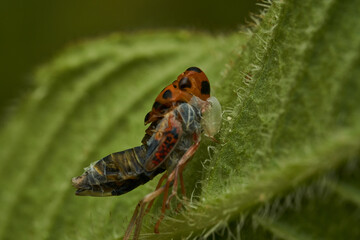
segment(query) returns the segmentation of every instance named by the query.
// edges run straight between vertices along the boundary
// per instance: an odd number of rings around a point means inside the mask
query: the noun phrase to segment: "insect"
[[[175,107],[182,103],[190,101],[193,96],[197,97],[204,101],[210,97],[210,84],[208,79],[204,72],[200,69],[196,67],[190,67],[177,77],[177,79],[162,90],[156,98],[154,103],[150,112],[146,114],[144,121],[145,125],[151,123],[151,125],[147,128],[146,133],[142,141],[144,145],[151,136],[159,121],[164,115],[166,113],[170,111]]]
[[[135,226],[134,240],[138,238],[140,231],[143,216],[149,211],[156,197],[164,192],[164,197],[160,216],[155,226],[155,232],[159,232],[159,226],[169,205],[170,199],[176,195],[179,181],[182,195],[186,196],[182,173],[186,164],[196,151],[200,143],[201,133],[204,132],[207,136],[212,137],[218,132],[221,120],[221,106],[215,97],[210,97],[210,89],[206,90],[196,89],[202,86],[210,87],[206,76],[197,68],[189,68],[171,84],[162,90],[156,100],[160,105],[154,104],[152,111],[145,116],[145,123],[152,123],[146,131],[143,141],[143,145],[120,152],[114,153],[107,156],[86,168],[84,174],[72,179],[73,185],[77,188],[76,195],[101,196],[111,196],[123,194],[152,179],[159,174],[166,171],[159,181],[155,191],[147,195],[138,203],[123,239],[129,239]],[[172,98],[164,98],[165,92],[170,89]],[[169,197],[169,190],[172,185],[172,191]],[[205,80],[208,84],[202,84]],[[187,87],[182,86],[183,82]],[[195,71],[188,69],[197,69]],[[198,73],[202,73],[199,77]]]

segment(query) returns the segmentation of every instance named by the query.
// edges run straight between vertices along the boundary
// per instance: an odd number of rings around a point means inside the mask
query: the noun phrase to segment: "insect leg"
[[[183,171],[184,168],[182,168],[180,172],[179,170],[179,174],[180,180],[181,188],[183,200],[187,201],[185,200],[187,200],[185,186],[184,187],[183,174],[182,175]],[[178,203],[176,210],[176,212],[179,212],[182,206],[182,203],[180,203],[182,202]]]
[[[181,171],[179,175],[180,175],[181,190],[182,192],[183,197],[186,197],[186,192],[183,179],[183,175],[182,172],[184,171]]]
[[[137,220],[139,208],[141,207],[142,203],[143,200],[141,200],[137,205],[134,212],[129,224],[125,233],[123,240],[128,240],[130,237],[136,218]]]
[[[174,170],[172,171],[167,180],[164,191],[164,198],[160,216],[155,226],[154,232],[157,233],[159,232],[159,228],[160,224],[164,217],[165,209],[166,211],[166,206],[169,206],[169,201],[172,197],[176,195],[177,191],[177,190],[174,190],[174,186],[177,189],[177,180],[179,172],[180,169],[181,171],[181,175],[185,166],[190,159],[194,154],[198,148],[200,143],[196,134],[194,134],[194,136],[195,144],[190,147],[180,160],[178,164]],[[168,199],[168,191],[170,184],[174,180],[174,184],[172,193],[170,197]],[[181,185],[184,192],[185,192],[183,181],[182,181]]]
[[[172,194],[169,197],[166,202],[166,206],[170,207],[170,201],[177,193],[178,179],[179,167],[177,166],[174,170],[174,181],[172,190]]]
[[[166,172],[160,179],[156,187],[155,191],[159,189],[160,188],[162,183],[167,177],[168,176]],[[147,214],[150,210],[152,206],[155,199],[154,199],[150,201],[147,207],[145,214]]]
[[[165,189],[165,187],[160,187],[162,188],[159,188],[153,192],[145,196],[138,204],[136,208],[129,224],[126,231],[123,240],[128,240],[135,225],[135,231],[133,239],[138,239],[140,232],[142,221],[143,218],[146,213],[145,210],[147,203],[151,202],[162,193]],[[139,214],[139,210],[140,208],[140,212]]]
[[[165,185],[163,188],[164,188],[164,196],[161,210],[161,214],[155,226],[154,231],[155,233],[159,233],[159,228],[160,224],[164,217],[164,215],[166,208],[167,205],[166,204],[168,196],[169,186],[170,188],[170,183],[173,181],[174,177],[174,170],[169,176]]]
[[[200,144],[200,141],[197,141],[196,140],[195,144],[190,147],[180,160],[174,171],[175,171],[175,175],[174,186],[172,192],[167,201],[167,203],[168,205],[170,201],[177,193],[177,185],[178,175],[182,176],[181,177],[180,181],[181,183],[182,192],[185,193],[184,182],[183,184],[182,173],[184,168],[188,162],[194,154],[198,148]],[[195,136],[193,137],[197,140],[197,136]]]

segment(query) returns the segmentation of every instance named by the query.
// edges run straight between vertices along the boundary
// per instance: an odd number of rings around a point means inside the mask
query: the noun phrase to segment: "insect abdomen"
[[[156,175],[164,170],[160,169],[155,172],[145,172],[143,165],[145,161],[146,151],[146,146],[140,146],[133,148],[121,152],[113,153],[107,156],[86,168],[84,174],[78,177],[72,179],[73,184],[77,189],[76,194],[84,196],[107,196],[120,195],[130,191],[138,186],[143,184],[152,179]]]

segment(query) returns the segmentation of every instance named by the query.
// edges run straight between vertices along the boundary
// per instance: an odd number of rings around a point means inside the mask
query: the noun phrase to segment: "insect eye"
[[[179,83],[179,88],[182,90],[186,88],[191,88],[192,85],[190,80],[186,77],[185,77],[181,79]]]

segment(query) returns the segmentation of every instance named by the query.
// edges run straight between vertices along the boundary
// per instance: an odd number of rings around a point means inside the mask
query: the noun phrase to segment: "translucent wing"
[[[181,122],[177,120],[175,116],[174,111],[172,111],[164,116],[164,117],[160,122],[156,128],[155,132],[152,136],[148,142],[148,149],[146,157],[145,168],[146,171],[152,171],[159,167],[169,156],[176,147],[183,132],[182,130],[182,126]]]

